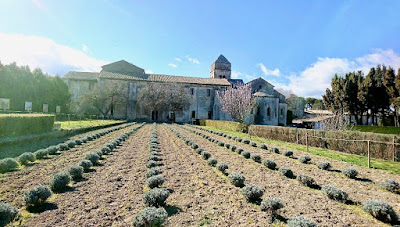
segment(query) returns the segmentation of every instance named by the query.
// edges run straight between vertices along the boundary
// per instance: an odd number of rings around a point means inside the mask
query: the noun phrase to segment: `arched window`
[[[271,111],[269,106],[267,109],[267,116],[270,117],[271,113],[270,114]]]

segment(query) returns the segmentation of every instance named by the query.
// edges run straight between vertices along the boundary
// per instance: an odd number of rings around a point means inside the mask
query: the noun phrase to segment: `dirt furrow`
[[[113,152],[101,161],[101,166],[96,166],[94,171],[85,175],[85,180],[73,184],[74,190],[58,194],[54,202],[57,204],[57,209],[45,211],[30,219],[26,226],[130,226],[134,215],[140,211],[144,206],[142,200],[146,169],[145,164],[147,160],[147,152],[149,148],[148,142],[150,137],[150,126],[146,125],[130,136],[127,141],[123,142],[121,147],[117,148],[117,152]]]
[[[303,214],[314,220],[320,226],[373,226],[382,225],[382,223],[377,221],[371,217],[362,212],[360,206],[348,206],[331,200],[324,196],[320,191],[308,188],[301,185],[296,181],[282,176],[276,171],[272,171],[257,163],[251,160],[247,160],[241,157],[237,154],[213,143],[180,127],[174,125],[174,128],[188,136],[195,142],[203,147],[207,151],[211,153],[213,157],[228,164],[230,171],[243,173],[247,180],[257,185],[265,191],[264,197],[276,197],[281,198],[285,206],[280,213],[286,218],[289,218],[290,216]]]
[[[252,205],[248,203],[240,193],[240,189],[235,187],[226,181],[226,177],[214,170],[196,153],[179,138],[174,135],[167,127],[161,126],[159,131],[162,151],[165,166],[162,167],[163,175],[167,180],[164,186],[174,191],[167,200],[167,203],[172,206],[176,206],[177,213],[168,218],[168,226],[197,226],[201,225],[222,226],[266,226],[269,220],[268,215]]]

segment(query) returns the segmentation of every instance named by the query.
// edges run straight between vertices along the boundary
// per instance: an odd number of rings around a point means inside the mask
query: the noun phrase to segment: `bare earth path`
[[[296,174],[305,174],[313,178],[319,186],[328,184],[339,188],[345,191],[349,194],[349,199],[356,202],[365,203],[368,199],[381,200],[388,202],[399,215],[400,211],[400,195],[381,189],[379,186],[380,181],[387,179],[395,179],[400,182],[398,177],[388,173],[382,176],[381,171],[375,173],[376,170],[363,168],[357,166],[353,166],[359,171],[360,179],[356,180],[348,178],[339,172],[333,171],[325,171],[317,168],[315,164],[316,162],[327,160],[317,156],[308,155],[312,158],[312,164],[301,164],[298,160],[283,156],[283,155],[268,151],[229,139],[222,136],[218,136],[201,130],[195,129],[197,131],[207,135],[212,136],[223,142],[231,144],[248,151],[252,153],[256,153],[261,155],[263,160],[268,159],[275,161],[278,168],[282,166],[288,167]],[[352,165],[351,164],[337,161],[333,163],[330,159],[333,169],[341,170]],[[298,157],[304,154],[302,153],[294,151],[294,156]],[[192,130],[195,128],[185,127]]]
[[[276,197],[281,198],[285,206],[280,213],[286,218],[295,215],[303,214],[314,220],[320,226],[378,226],[384,224],[363,213],[359,207],[355,206],[350,207],[331,200],[324,196],[320,191],[308,188],[301,185],[296,181],[282,176],[276,171],[270,170],[255,162],[250,159],[246,160],[235,153],[225,148],[219,146],[195,134],[189,132],[175,125],[174,128],[180,132],[185,134],[195,142],[203,147],[207,151],[211,153],[213,157],[228,164],[230,170],[237,172],[241,172],[248,180],[263,189],[265,193],[263,197]]]
[[[127,141],[123,142],[121,147],[117,148],[118,152],[113,152],[102,161],[100,166],[95,167],[96,171],[89,173],[85,176],[86,180],[79,182],[73,184],[75,190],[63,193],[58,195],[54,202],[57,204],[58,208],[53,210],[46,211],[29,220],[26,226],[130,226],[132,222],[131,218],[144,207],[142,200],[146,169],[145,164],[148,154],[150,133],[151,125],[146,125],[140,129],[129,137]]]

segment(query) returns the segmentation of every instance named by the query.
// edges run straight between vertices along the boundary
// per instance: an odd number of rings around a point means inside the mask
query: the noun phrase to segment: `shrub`
[[[255,142],[251,142],[251,146],[256,147],[257,147],[257,143]]]
[[[198,147],[198,145],[193,143],[191,146],[193,149],[197,149]]]
[[[285,176],[289,178],[293,178],[294,176],[294,175],[291,169],[284,167],[280,167],[278,171],[284,176]]]
[[[53,155],[56,154],[59,148],[60,147],[55,146],[51,146],[47,148],[47,151],[49,155]]]
[[[109,147],[104,147],[100,150],[104,153],[102,154],[108,154],[112,151],[111,150]]]
[[[250,144],[250,141],[246,139],[242,141],[244,142],[242,143],[246,144]]]
[[[168,214],[164,208],[147,207],[138,213],[135,217],[133,222],[133,226],[136,227],[143,227],[158,226],[162,226],[168,216]]]
[[[230,149],[231,145],[227,143],[226,142],[225,147],[228,149]]]
[[[60,192],[65,189],[70,182],[71,180],[71,176],[66,172],[59,172],[54,175],[50,182],[50,186],[52,191],[55,192]]]
[[[237,187],[241,187],[244,186],[245,177],[242,174],[238,173],[232,173],[228,175],[228,178],[231,183],[235,186]]]
[[[147,179],[148,178],[153,176],[158,175],[163,172],[159,169],[154,167],[152,168],[150,168],[146,174]]]
[[[152,189],[153,188],[161,186],[165,181],[165,178],[161,176],[155,175],[157,176],[152,176],[147,179],[146,182],[147,186]]]
[[[299,161],[302,163],[307,164],[311,161],[311,157],[310,157],[307,155],[303,155],[299,157]]]
[[[263,165],[270,169],[275,170],[276,168],[276,163],[274,161],[270,160],[264,160],[262,163]]]
[[[219,144],[217,145],[223,147],[225,145],[224,142],[219,141],[217,144]]]
[[[228,166],[226,163],[218,163],[216,167],[218,170],[224,173],[229,167]]]
[[[85,169],[81,166],[77,165],[73,166],[71,166],[68,171],[73,180],[77,180],[82,178],[84,170]]]
[[[161,161],[161,158],[158,157],[158,155],[149,155],[148,160],[159,161]]]
[[[47,186],[43,185],[39,185],[33,188],[32,188],[24,193],[24,203],[28,206],[34,206],[39,205],[39,204],[44,202],[50,197],[52,193],[50,189]]]
[[[317,226],[312,220],[307,217],[301,215],[299,216],[294,216],[289,218],[287,222],[287,227],[317,227]]]
[[[253,184],[249,183],[251,184],[247,184],[242,190],[242,193],[247,200],[247,201],[252,202],[259,200],[262,196],[264,192],[257,186]]]
[[[244,151],[243,149],[239,148],[238,150],[237,148],[237,153],[240,154]]]
[[[388,191],[393,192],[398,192],[400,188],[398,183],[394,180],[390,179],[383,181],[380,185],[382,188]]]
[[[85,172],[89,171],[90,167],[94,166],[93,165],[91,161],[85,159],[85,160],[80,161],[78,164],[78,165],[83,167],[84,171],[87,171]]]
[[[103,159],[102,156],[103,156],[103,152],[101,150],[96,152],[95,152],[99,157],[99,159]]]
[[[76,146],[76,142],[74,141],[68,141],[67,144],[69,148],[74,148]]]
[[[365,211],[369,213],[374,217],[377,219],[388,223],[395,222],[399,219],[398,218],[395,212],[391,206],[385,202],[381,201],[373,200],[368,200],[364,205],[362,208]]]
[[[1,160],[0,161],[0,173],[2,173],[14,170],[18,168],[18,163],[15,159],[11,158],[6,158]]]
[[[59,145],[59,149],[62,151],[69,150],[68,144],[67,143],[63,143]]]
[[[165,202],[169,195],[170,194],[168,190],[164,188],[154,188],[149,191],[143,196],[144,203],[149,207],[160,207],[165,206]]]
[[[260,148],[266,150],[268,149],[266,145],[264,144],[260,144]]]
[[[324,185],[321,189],[322,193],[326,195],[329,198],[338,201],[342,202],[346,202],[348,198],[348,194],[344,191],[333,186],[329,185]]]
[[[5,225],[14,220],[14,219],[17,215],[19,211],[18,210],[18,209],[10,205],[3,202],[0,202],[0,226],[1,226]]]
[[[273,213],[274,213],[278,210],[284,207],[280,199],[272,197],[271,198],[265,199],[261,202],[260,207],[261,211],[267,211]]]
[[[216,159],[209,159],[208,162],[209,165],[215,167],[218,162]]]
[[[342,171],[344,175],[352,179],[355,179],[358,174],[358,172],[355,168],[351,167],[348,167],[346,168]]]
[[[238,137],[237,140],[238,142],[242,142],[243,140],[243,139]]]
[[[197,148],[196,151],[196,153],[201,154],[204,150],[201,148]]]
[[[308,176],[303,174],[299,174],[296,179],[302,184],[305,186],[310,187],[312,187],[316,185],[316,184],[313,178],[312,178]]]
[[[18,157],[18,159],[19,163],[23,165],[25,165],[29,162],[33,162],[35,161],[35,157],[34,154],[30,153],[31,152],[26,152],[22,154]]]
[[[82,140],[78,139],[74,141],[76,144],[77,145],[81,145],[82,144]]]
[[[320,162],[319,162],[316,164],[319,169],[325,170],[329,170],[331,167],[331,166],[330,162],[324,161]]]
[[[284,156],[291,157],[293,156],[293,152],[291,151],[284,151],[283,154]]]
[[[250,157],[250,152],[246,151],[243,151],[241,154],[244,158],[249,159]]]
[[[251,154],[251,159],[256,162],[261,163],[261,159],[262,160],[260,155],[258,154]]]
[[[205,159],[206,160],[210,158],[211,156],[211,154],[207,152],[203,151],[201,154],[204,160]]]
[[[278,148],[272,148],[271,151],[275,153],[280,154],[280,152]]]
[[[85,159],[86,159],[92,162],[93,165],[96,165],[98,162],[100,158],[98,154],[96,153],[89,153],[91,154],[86,155]]]
[[[237,148],[236,146],[232,145],[230,149],[231,149],[231,151],[235,152]]]

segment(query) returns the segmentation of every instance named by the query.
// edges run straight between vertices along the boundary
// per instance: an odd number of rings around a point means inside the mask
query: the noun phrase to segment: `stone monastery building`
[[[231,79],[231,63],[221,54],[216,61],[211,65],[210,78],[203,78],[165,75],[157,74],[146,74],[143,69],[123,60],[112,63],[102,66],[101,72],[78,72],[72,71],[67,73],[63,78],[67,84],[74,100],[78,99],[81,94],[91,89],[95,89],[96,85],[100,83],[106,83],[111,81],[120,83],[127,87],[126,102],[113,108],[112,112],[113,117],[117,119],[126,119],[132,121],[137,120],[145,120],[149,121],[154,120],[161,121],[172,120],[176,122],[187,123],[195,119],[231,120],[229,116],[223,112],[216,96],[216,91],[244,85],[243,80],[239,79]],[[274,90],[274,86],[269,83],[260,77],[247,83],[251,85],[253,94],[256,99],[256,105],[250,112],[246,118],[245,122],[253,124],[278,125],[286,125],[287,105],[285,101],[285,96]],[[141,107],[141,103],[137,102],[136,98],[141,89],[150,83],[179,84],[188,92],[190,105],[187,110],[176,112],[171,112],[167,110],[161,113],[157,111],[146,112]]]

